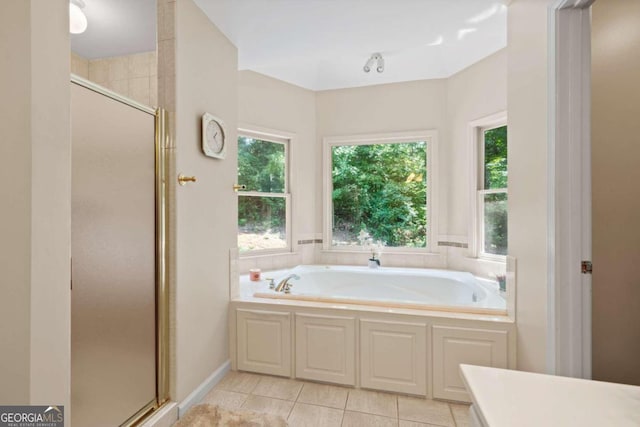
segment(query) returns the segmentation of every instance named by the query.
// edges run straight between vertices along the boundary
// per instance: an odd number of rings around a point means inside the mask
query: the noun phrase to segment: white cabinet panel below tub
[[[295,365],[296,378],[307,379],[355,386],[355,317],[324,316],[305,314],[297,314],[295,324],[295,346],[296,350]]]
[[[507,368],[508,361],[507,342],[507,331],[485,330],[468,328],[433,326],[433,396],[437,398],[470,402],[470,398],[467,392],[459,372],[459,364],[465,364],[501,368]]]
[[[282,376],[291,376],[291,313],[247,310],[237,310],[237,364],[239,370]]]
[[[427,351],[426,347],[427,339],[427,331],[426,324],[409,323],[386,321],[360,320],[360,329],[361,387],[418,395],[426,395],[427,389],[426,383]]]

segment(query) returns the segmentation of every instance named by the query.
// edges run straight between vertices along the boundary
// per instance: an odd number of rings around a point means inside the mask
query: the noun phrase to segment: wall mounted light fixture
[[[384,60],[381,54],[379,53],[375,53],[371,55],[371,56],[367,61],[364,66],[363,69],[365,73],[369,73],[371,71],[371,67],[375,64],[376,64],[376,71],[381,74],[384,70]]]
[[[85,15],[82,10],[85,6],[84,0],[70,0],[69,7],[69,28],[71,34],[80,34],[86,31],[88,23]]]

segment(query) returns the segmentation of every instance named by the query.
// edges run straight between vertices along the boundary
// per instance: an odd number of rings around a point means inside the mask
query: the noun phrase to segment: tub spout
[[[368,267],[374,269],[375,269],[381,266],[380,260],[376,258],[370,258],[368,261]]]
[[[284,291],[285,293],[289,293],[291,285],[290,283],[289,285],[289,280],[294,279],[294,280],[298,280],[301,278],[296,274],[290,274],[279,282],[275,289],[276,292],[280,292]]]

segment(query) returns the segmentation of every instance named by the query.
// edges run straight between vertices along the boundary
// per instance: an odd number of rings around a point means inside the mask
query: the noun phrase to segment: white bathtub
[[[499,295],[495,282],[478,278],[469,273],[443,270],[427,269],[384,268],[372,269],[365,267],[341,266],[298,266],[285,272],[280,272],[274,278],[276,284],[289,274],[297,274],[301,279],[288,281],[293,286],[289,294],[268,289],[264,281],[253,287],[253,296],[259,298],[271,298],[381,306],[388,307],[468,312],[473,313],[506,314],[506,303],[504,298]]]

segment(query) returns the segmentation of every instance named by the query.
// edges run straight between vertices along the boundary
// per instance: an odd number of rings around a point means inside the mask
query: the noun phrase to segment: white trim
[[[156,114],[156,109],[138,102],[132,99],[110,90],[94,82],[88,80],[72,73],[70,76],[70,82],[100,94],[146,113],[155,116]]]
[[[451,242],[467,244],[468,242],[468,236],[466,235],[442,235],[442,234],[438,236],[438,241],[441,242]]]
[[[424,253],[438,254],[440,250],[437,244],[438,222],[438,202],[439,198],[438,185],[439,178],[438,165],[439,161],[438,146],[438,130],[424,130],[408,131],[374,134],[363,134],[344,136],[331,136],[323,138],[322,170],[323,184],[323,193],[322,197],[323,209],[323,251],[331,252],[352,251],[356,249],[346,246],[344,248],[332,246],[332,219],[333,215],[330,195],[332,194],[332,182],[330,170],[331,162],[331,147],[339,145],[356,145],[409,142],[425,141],[427,145],[426,181],[428,185],[427,190],[427,209],[426,213],[427,225],[427,244],[425,248],[385,248],[383,252],[392,253]]]
[[[239,190],[238,195],[248,196],[259,197],[284,198],[286,198],[289,194],[285,192],[286,193],[271,193],[267,192],[251,191],[240,191]]]
[[[212,390],[215,385],[220,382],[225,375],[231,370],[231,361],[227,360],[206,379],[181,402],[178,405],[178,418],[180,418],[194,405],[200,403],[210,390]]]
[[[549,7],[549,85],[548,210],[548,285],[547,371],[554,374],[586,378],[591,378],[591,277],[580,273],[580,261],[584,259],[590,260],[591,252],[590,123],[590,7],[594,0],[558,0]]]
[[[468,144],[469,160],[468,169],[469,207],[470,213],[468,227],[469,232],[468,237],[468,256],[471,258],[480,258],[492,261],[506,262],[506,258],[503,255],[498,258],[481,256],[479,233],[482,232],[480,225],[479,212],[479,200],[478,196],[480,177],[480,170],[479,166],[481,153],[479,153],[480,139],[480,129],[487,129],[507,125],[508,127],[508,112],[503,110],[484,117],[479,118],[468,123]]]
[[[281,141],[285,140],[289,140],[289,141],[297,139],[297,134],[295,133],[285,131],[261,126],[251,124],[244,122],[238,123],[238,134],[247,133],[259,137],[263,137],[267,139],[274,138]]]

